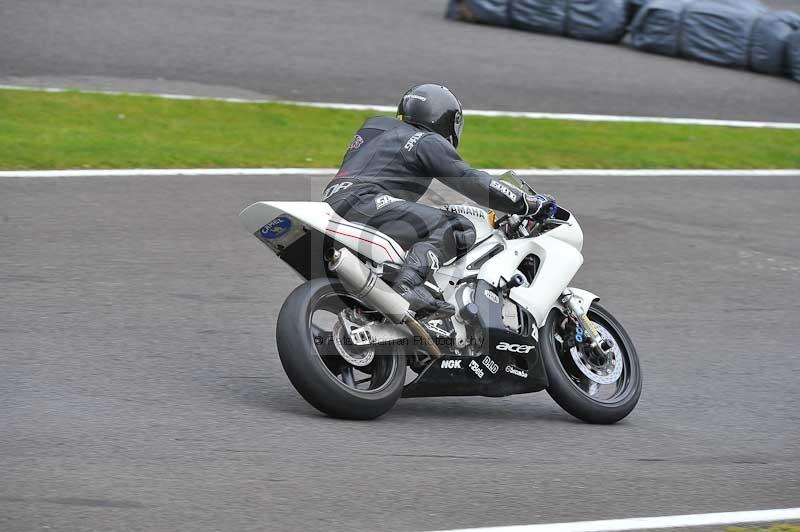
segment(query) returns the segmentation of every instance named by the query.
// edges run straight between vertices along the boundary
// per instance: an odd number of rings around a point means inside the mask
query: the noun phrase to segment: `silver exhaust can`
[[[347,248],[342,248],[333,252],[329,265],[329,269],[337,274],[339,279],[349,293],[383,314],[394,323],[403,323],[409,315],[409,303],[371,270],[351,252]]]

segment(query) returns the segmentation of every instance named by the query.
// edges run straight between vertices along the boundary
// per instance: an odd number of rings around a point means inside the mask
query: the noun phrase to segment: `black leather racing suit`
[[[376,117],[366,121],[353,139],[344,157],[340,170],[324,191],[322,199],[330,204],[336,213],[350,221],[367,224],[395,239],[408,252],[405,265],[399,276],[399,280],[420,285],[429,272],[472,246],[475,240],[475,231],[468,219],[458,214],[425,205],[415,203],[426,191],[434,177],[479,204],[505,212],[526,212],[525,199],[520,191],[492,178],[488,173],[472,168],[462,160],[453,146],[440,135],[390,117]]]

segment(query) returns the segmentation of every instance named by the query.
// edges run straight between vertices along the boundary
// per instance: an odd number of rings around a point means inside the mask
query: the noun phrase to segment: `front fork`
[[[586,341],[594,352],[603,360],[607,360],[612,353],[613,346],[610,341],[604,338],[592,322],[588,317],[588,310],[590,303],[584,308],[582,304],[582,300],[574,295],[571,290],[567,289],[561,295],[560,302],[563,306],[567,315],[576,325],[576,342],[580,343]]]

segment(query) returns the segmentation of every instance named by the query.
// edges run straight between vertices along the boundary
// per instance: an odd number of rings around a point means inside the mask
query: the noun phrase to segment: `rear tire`
[[[595,301],[588,311],[589,319],[601,326],[611,334],[620,349],[624,365],[619,380],[619,391],[604,400],[595,399],[583,390],[579,382],[585,379],[575,365],[569,352],[564,350],[557,340],[561,335],[559,328],[564,316],[559,310],[553,309],[540,333],[540,345],[549,382],[547,390],[550,396],[566,411],[575,417],[588,423],[599,424],[613,424],[629,415],[638,402],[641,393],[642,377],[638,356],[631,339],[620,323],[613,317],[611,313]],[[588,379],[584,383],[593,384]]]
[[[387,412],[400,397],[405,382],[406,362],[402,346],[394,345],[380,348],[389,351],[376,353],[371,366],[373,378],[377,374],[385,376],[385,380],[373,389],[359,390],[345,383],[343,373],[334,373],[339,369],[350,372],[352,381],[353,370],[370,369],[353,367],[344,360],[328,342],[322,343],[312,330],[312,319],[316,311],[323,307],[332,315],[336,312],[327,309],[359,306],[359,301],[347,293],[341,285],[333,280],[321,278],[308,281],[293,291],[285,301],[279,314],[276,331],[277,345],[281,362],[289,380],[306,401],[325,414],[337,418],[363,420],[375,418]]]

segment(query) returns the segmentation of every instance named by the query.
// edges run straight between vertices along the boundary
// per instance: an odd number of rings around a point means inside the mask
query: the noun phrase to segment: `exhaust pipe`
[[[381,279],[352,253],[346,247],[333,252],[332,258],[329,264],[329,269],[335,272],[347,291],[370,306],[381,312],[392,321],[398,324],[403,323],[408,315],[409,303]]]
[[[434,360],[442,356],[441,352],[435,344],[427,331],[409,312],[409,303],[371,270],[351,252],[345,248],[333,251],[329,265],[329,269],[336,274],[346,290],[352,295],[383,314],[390,320],[396,324],[404,324],[408,326],[412,333],[421,338],[423,347]]]

